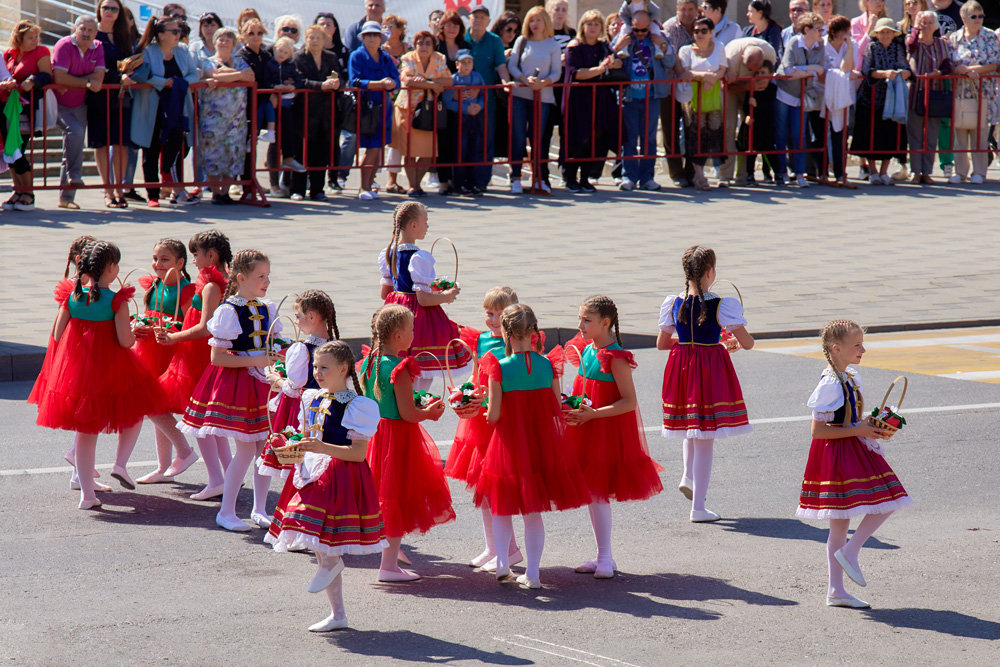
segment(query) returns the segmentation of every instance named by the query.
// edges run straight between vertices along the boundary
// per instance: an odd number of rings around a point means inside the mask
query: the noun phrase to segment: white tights
[[[497,552],[494,539],[493,526],[493,518],[490,508],[484,503],[481,509],[486,549],[486,553],[489,557],[484,560],[488,560],[495,556]],[[516,539],[511,529],[508,551],[508,555],[518,550]],[[483,558],[482,554],[479,558]]]
[[[528,578],[535,579],[539,578],[540,563],[544,546],[545,536],[543,520],[540,513],[534,513],[523,516],[525,534],[524,541],[526,561],[526,574]],[[492,519],[494,544],[509,544],[513,538],[513,524],[511,516],[494,516]],[[497,554],[497,571],[509,570],[509,554],[502,548]]]
[[[684,475],[693,481],[692,511],[705,511],[705,502],[711,474],[713,455],[713,446],[714,440],[710,438],[685,438],[683,442],[683,453]]]
[[[75,437],[75,463],[81,488],[81,500],[88,501],[96,498],[93,475],[96,455],[97,434],[77,433]],[[142,421],[119,432],[118,442],[115,465],[122,468],[126,466],[134,448],[141,430]]]
[[[325,591],[330,603],[332,617],[338,620],[346,617],[346,611],[343,599],[343,573],[339,573],[333,582]],[[318,566],[321,568],[331,569],[342,559],[338,556],[324,556],[316,552]]]
[[[191,454],[191,448],[188,444],[184,435],[177,427],[176,421],[170,413],[155,415],[150,415],[149,419],[155,425],[155,440],[157,459],[157,470],[161,473],[165,472],[172,463],[172,450],[176,450],[178,458],[184,458]]]
[[[239,491],[247,471],[253,463],[254,459],[262,453],[266,440],[248,441],[236,440],[236,452],[225,472],[224,481],[223,496],[219,515],[231,518],[236,517],[235,507]],[[254,466],[253,473],[253,495],[254,499],[252,513],[262,514],[267,517],[266,502],[271,480],[270,476],[260,474]]]
[[[223,484],[225,471],[233,459],[227,439],[220,436],[209,435],[197,438],[197,443],[208,473],[208,481],[207,486],[213,487]]]
[[[609,502],[594,502],[589,505],[588,509],[597,544],[597,556],[596,563],[600,566],[606,566],[611,569],[613,560],[611,543],[612,523],[612,516]]]
[[[889,517],[891,512],[879,514],[868,514],[860,521],[849,541],[847,537],[850,523],[850,519],[831,519],[827,546],[828,568],[828,595],[836,597],[848,597],[849,595],[844,587],[844,575],[843,568],[836,559],[834,555],[840,549],[843,554],[850,562],[857,563],[860,551],[864,544]]]

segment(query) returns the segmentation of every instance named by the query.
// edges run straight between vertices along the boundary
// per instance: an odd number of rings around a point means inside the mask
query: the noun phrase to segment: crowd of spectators
[[[584,11],[575,28],[567,24],[568,3],[561,0],[492,18],[484,5],[465,13],[434,11],[423,28],[385,11],[384,0],[364,0],[363,15],[345,27],[329,12],[320,12],[308,26],[296,15],[279,16],[270,26],[250,7],[228,28],[214,11],[192,20],[181,5],[169,4],[139,32],[135,19],[121,0],[101,0],[51,50],[40,43],[41,28],[25,20],[15,25],[0,65],[0,169],[10,169],[14,192],[3,209],[29,211],[35,206],[30,143],[45,130],[57,126],[63,134],[59,206],[76,210],[75,189],[83,185],[83,149],[92,148],[108,206],[194,204],[207,195],[218,205],[251,195],[247,183],[257,171],[250,148],[260,141],[271,196],[318,200],[345,188],[350,168],[360,167],[359,200],[378,198],[377,173],[387,171],[387,192],[422,198],[424,179],[441,194],[480,195],[490,186],[496,160],[510,161],[509,191],[523,193],[522,175],[531,168],[531,193],[551,194],[550,163],[558,165],[566,190],[590,193],[610,160],[615,184],[622,190],[658,190],[655,161],[662,155],[674,184],[701,189],[716,187],[823,183],[848,189],[847,155],[858,156],[862,182],[932,184],[935,161],[950,184],[984,182],[1000,108],[996,72],[1000,59],[1000,38],[984,24],[984,10],[977,0],[906,0],[899,22],[887,15],[884,0],[860,0],[860,15],[848,21],[832,0],[791,0],[785,27],[768,0],[750,0],[744,28],[726,17],[727,0],[677,0],[675,16],[665,17],[655,2],[625,3],[617,14]],[[132,187],[141,149],[145,197]]]

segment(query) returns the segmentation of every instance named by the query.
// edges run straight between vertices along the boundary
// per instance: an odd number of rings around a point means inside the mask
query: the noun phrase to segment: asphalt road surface
[[[78,511],[63,456],[72,436],[34,426],[35,409],[25,403],[30,384],[0,384],[0,560],[0,658],[24,664],[266,664],[328,661],[349,664],[427,663],[513,665],[637,665],[727,663],[797,663],[995,664],[1000,651],[1000,521],[996,456],[1000,385],[913,374],[903,411],[910,423],[886,446],[888,458],[916,504],[892,517],[867,545],[860,558],[869,586],[848,588],[873,605],[867,612],[825,608],[825,525],[793,517],[809,443],[807,399],[824,364],[816,359],[756,350],[733,356],[756,430],[750,435],[718,442],[708,506],[725,518],[716,524],[689,524],[688,503],[675,488],[680,474],[680,445],[658,437],[660,383],[666,354],[642,349],[636,376],[651,452],[665,468],[663,493],[645,502],[614,505],[614,553],[620,572],[613,580],[596,581],[571,569],[596,553],[586,510],[547,515],[541,591],[525,591],[465,565],[482,547],[480,515],[463,486],[451,484],[458,521],[404,541],[422,581],[392,585],[376,583],[377,556],[348,558],[344,590],[351,629],[320,636],[305,629],[328,614],[325,597],[304,590],[316,567],[310,554],[277,554],[262,542],[262,530],[239,536],[214,527],[215,504],[188,500],[207,478],[200,462],[175,483],[104,494],[102,511]],[[869,403],[879,398],[896,371],[861,367]],[[151,430],[147,424],[132,460],[132,476],[147,472],[154,457]],[[429,428],[445,455],[456,421],[450,415]],[[112,437],[101,437],[97,462],[110,465],[114,448]],[[249,515],[250,491],[245,489],[237,509],[241,516]],[[271,509],[281,489],[272,485]]]

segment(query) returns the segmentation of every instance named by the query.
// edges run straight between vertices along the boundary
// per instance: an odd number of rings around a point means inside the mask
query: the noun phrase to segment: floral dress
[[[207,88],[198,91],[199,97],[198,122],[200,157],[208,175],[236,178],[242,174],[247,146],[247,124],[246,119],[247,89],[243,87],[220,87],[215,89]],[[247,65],[240,57],[232,57],[232,64],[225,64],[216,56],[201,61],[206,73],[216,68],[227,66],[237,70],[247,69]]]
[[[995,32],[982,28],[974,39],[968,39],[964,28],[952,33],[945,38],[948,44],[952,62],[956,66],[960,65],[971,66],[1000,63],[1000,39]],[[997,95],[997,84],[995,79],[982,79],[982,90],[987,102],[985,123],[992,124],[1000,122],[1000,102]],[[957,99],[975,99],[978,95],[978,81],[971,79],[960,79],[956,82],[955,93]]]

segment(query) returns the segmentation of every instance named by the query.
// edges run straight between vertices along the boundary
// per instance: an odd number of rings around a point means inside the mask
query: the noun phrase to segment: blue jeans
[[[802,112],[801,107],[792,107],[776,99],[775,108],[775,136],[776,150],[783,151],[787,148],[795,150],[801,148],[800,139]],[[801,175],[806,173],[806,155],[801,152],[791,152],[793,174]],[[788,164],[788,158],[786,153],[780,151],[777,156],[778,160],[778,170],[777,175],[784,178],[787,172]],[[809,130],[807,126],[805,130],[807,139]]]
[[[637,155],[654,155],[657,150],[656,133],[660,107],[659,99],[646,99],[629,98],[623,106],[624,144],[623,156],[627,158]],[[622,160],[625,177],[638,185],[654,178],[655,157]]]
[[[457,157],[460,162],[484,162],[484,134],[483,129],[484,111],[476,115],[463,114],[461,122],[461,155]],[[491,167],[475,166],[458,166],[453,169],[453,181],[455,188],[488,184],[488,178],[483,177],[484,168],[491,171]]]
[[[534,142],[536,131],[540,137],[551,109],[554,105],[542,102],[538,127],[534,125],[533,110],[533,100],[512,96],[512,125],[511,129],[512,145],[512,152],[511,179],[516,180],[521,178],[522,166],[519,162],[525,157],[529,135]],[[548,157],[548,146],[533,146],[532,150],[544,159]],[[541,174],[535,174],[534,179],[539,180]]]

